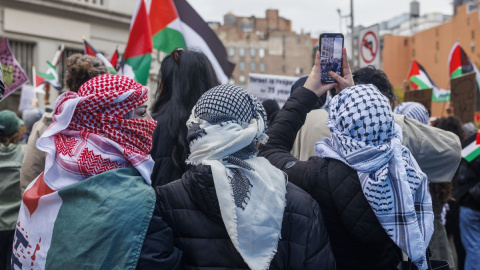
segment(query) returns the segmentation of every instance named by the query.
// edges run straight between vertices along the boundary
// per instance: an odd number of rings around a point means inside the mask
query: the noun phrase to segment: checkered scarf
[[[204,93],[193,109],[190,117],[187,122],[188,131],[187,138],[190,143],[190,155],[187,162],[193,165],[209,165],[211,168],[222,219],[232,242],[244,260],[251,269],[268,269],[271,261],[276,252],[281,231],[281,227],[286,201],[286,185],[284,173],[270,164],[265,158],[256,156],[258,152],[256,142],[265,143],[268,137],[265,133],[266,114],[264,108],[254,97],[249,95],[241,88],[231,85],[220,85]]]
[[[402,102],[394,109],[394,113],[404,115],[412,118],[424,124],[428,125],[430,116],[429,113],[425,107],[425,106],[420,103],[416,102]]]
[[[133,110],[147,101],[148,88],[126,77],[109,74],[93,78],[82,85],[77,93],[69,92],[63,94],[56,100],[53,116],[53,122],[37,142],[37,147],[47,153],[44,179],[53,189],[60,189],[97,174],[113,169],[127,167],[136,167],[147,183],[150,183],[150,176],[153,165],[153,161],[148,154],[152,146],[152,135],[157,123],[153,120],[133,119],[123,119],[126,113]]]
[[[382,95],[374,85],[358,85],[346,89],[332,99],[327,125],[331,131],[331,138],[324,138],[317,142],[315,149],[317,156],[325,158],[333,158],[341,161],[357,171],[364,194],[380,223],[390,237],[412,260],[421,269],[427,269],[425,252],[433,232],[433,215],[431,198],[428,189],[427,177],[421,170],[408,149],[402,145],[402,130],[395,121],[387,98]]]

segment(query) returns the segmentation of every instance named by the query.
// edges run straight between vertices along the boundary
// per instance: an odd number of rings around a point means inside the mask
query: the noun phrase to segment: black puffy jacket
[[[480,156],[469,162],[464,159],[462,159],[458,169],[453,180],[454,191],[453,194],[454,197],[460,206],[464,206],[480,212]],[[462,143],[462,148],[464,148],[476,140],[476,134],[470,137]]]
[[[312,157],[307,161],[300,161],[290,154],[297,132],[305,121],[306,115],[314,106],[316,102],[316,95],[309,90],[302,87],[296,90],[278,113],[273,123],[269,128],[267,132],[269,139],[266,145],[260,147],[260,156],[264,156],[275,166],[287,173],[289,181],[306,191],[320,204],[323,213],[338,269],[396,269],[401,259],[399,249],[389,237],[377,219],[362,191],[356,171],[345,164],[337,160]]]
[[[163,218],[173,230],[175,246],[183,251],[182,265],[184,269],[249,269],[232,243],[222,220],[220,210],[210,167],[201,165],[193,168],[185,173],[181,179],[157,188],[158,202]],[[287,191],[286,199],[287,203],[283,218],[282,229],[277,251],[270,265],[270,269],[335,269],[335,263],[326,231],[323,218],[318,204],[304,191],[289,183],[286,187]]]

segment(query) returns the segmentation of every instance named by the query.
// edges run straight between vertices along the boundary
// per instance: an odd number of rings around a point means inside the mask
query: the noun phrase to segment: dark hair
[[[366,66],[368,67],[361,68],[353,72],[353,79],[355,84],[372,84],[377,87],[380,92],[389,99],[390,103],[394,103],[396,101],[396,97],[393,91],[393,87],[388,78],[386,74],[381,70],[377,69],[373,66]]]
[[[188,157],[189,153],[189,145],[186,138],[187,134],[186,122],[194,106],[203,93],[220,84],[213,68],[206,55],[201,52],[187,50],[183,51],[174,51],[176,59],[170,55],[166,56],[162,61],[158,77],[158,83],[156,97],[152,109],[154,119],[161,115],[166,119],[168,128],[166,131],[171,139],[172,151],[171,155],[177,171],[186,171],[186,166],[185,161]]]
[[[446,117],[438,119],[433,123],[433,126],[453,133],[459,137],[460,141],[464,141],[464,133],[461,120],[457,117],[453,116],[448,116],[450,117]]]
[[[272,116],[277,113],[280,109],[279,105],[278,105],[277,101],[276,101],[272,99],[267,99],[262,102],[262,104],[266,112],[267,116],[267,122],[272,122]]]
[[[66,67],[67,73],[65,81],[67,87],[70,91],[77,92],[83,83],[97,76],[108,73],[107,67],[105,65],[101,60],[95,57],[88,55],[84,55],[77,53],[67,58],[66,63]]]
[[[303,86],[308,78],[308,76],[302,76],[304,77],[300,77],[291,87],[291,94],[298,88]],[[328,91],[322,95],[318,98],[317,104],[315,105],[314,109],[318,109],[322,107],[325,103],[327,99]]]

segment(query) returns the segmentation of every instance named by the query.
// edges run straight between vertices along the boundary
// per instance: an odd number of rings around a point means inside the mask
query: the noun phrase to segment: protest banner
[[[21,92],[19,108],[18,107],[18,111],[23,111],[31,108],[31,103],[34,98],[35,100],[35,91],[33,86],[31,85],[23,85]]]
[[[298,79],[297,77],[287,76],[282,76],[266,74],[249,73],[249,84],[248,88],[250,93],[257,97],[260,102],[270,99],[277,101],[280,108],[281,108],[289,97],[291,92],[291,87]]]
[[[432,97],[432,89],[423,89],[425,90],[406,91],[404,94],[404,102],[417,102],[425,106],[425,108],[429,111],[431,111]]]
[[[470,73],[451,79],[451,103],[452,101],[454,115],[460,118],[463,123],[474,122],[475,109],[476,95],[476,76],[475,72],[470,72]]]
[[[2,99],[3,100],[12,93],[16,90],[20,88],[23,84],[27,83],[29,80],[27,75],[20,65],[11,51],[8,41],[8,38],[2,38],[0,41],[0,63],[3,70],[3,77],[5,89]]]

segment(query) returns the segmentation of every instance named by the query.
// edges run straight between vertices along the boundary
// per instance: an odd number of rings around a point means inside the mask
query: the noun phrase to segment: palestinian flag
[[[47,83],[51,85],[56,89],[59,90],[63,89],[63,87],[62,83],[60,83],[58,76],[56,67],[51,63],[47,60],[47,65],[49,66],[48,71],[44,73],[36,70],[33,66],[35,76],[34,81],[35,87],[37,87],[43,84]]]
[[[130,29],[129,37],[123,57],[123,63],[120,74],[131,78],[144,85],[147,84],[152,56],[151,58],[152,48],[152,43],[150,27],[146,7],[143,0],[139,0],[135,11],[133,14]]]
[[[80,181],[69,179],[62,181],[46,179],[44,172],[28,186],[23,196],[13,242],[12,269],[135,269],[155,205],[155,193],[135,168],[122,168],[105,172]],[[60,190],[53,186],[52,182],[61,187]],[[62,177],[60,173],[57,177]]]
[[[453,46],[450,52],[448,60],[449,70],[450,75],[451,79],[456,78],[463,75],[471,72],[475,72],[476,76],[477,86],[477,96],[480,97],[480,73],[476,65],[472,63],[458,42],[456,42]],[[480,110],[480,98],[477,98],[476,110]]]
[[[450,97],[450,91],[442,89],[439,89],[432,79],[430,77],[423,67],[415,60],[413,60],[408,74],[408,80],[412,89],[415,90],[419,90],[432,89],[432,100],[436,102],[444,102],[449,101]]]
[[[147,6],[154,48],[169,54],[176,48],[184,48],[195,49],[201,51],[207,56],[216,72],[219,82],[226,83],[231,75],[235,66],[233,63],[229,62],[225,47],[214,32],[207,24],[185,0],[151,0]]]
[[[118,45],[115,51],[110,60],[110,62],[117,72],[119,69],[119,60]]]
[[[468,162],[470,162],[477,158],[480,154],[480,133],[477,132],[477,134],[468,138],[463,144],[466,145],[462,150],[462,157]]]
[[[110,74],[117,74],[116,70],[107,58],[101,53],[94,49],[92,45],[88,43],[84,37],[83,36],[84,50],[85,54],[97,57],[98,58],[104,63],[108,70]]]

